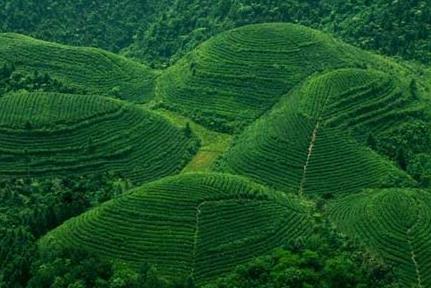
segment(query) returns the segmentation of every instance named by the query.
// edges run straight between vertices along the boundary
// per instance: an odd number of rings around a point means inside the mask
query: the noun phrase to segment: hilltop
[[[175,127],[159,116],[155,114],[119,101],[92,95],[87,96],[51,93],[36,93],[18,92],[0,98],[0,177],[50,177],[72,175],[84,175],[88,173],[107,172],[116,172],[138,184],[180,171],[194,153],[193,149],[196,140],[182,130]]]
[[[214,130],[236,132],[268,111],[288,92],[312,75],[339,68],[371,68],[411,79],[415,76],[406,68],[388,59],[371,54],[339,41],[327,34],[299,25],[280,23],[271,23],[267,24],[249,25],[223,33],[204,43],[164,72],[158,80],[155,100],[172,110],[184,113],[193,119]]]
[[[202,284],[229,271],[234,267],[266,253],[287,241],[292,241],[311,232],[312,226],[309,206],[299,200],[268,189],[239,177],[216,174],[188,174],[161,180],[141,187],[67,222],[44,237],[40,243],[40,249],[44,251],[59,246],[84,247],[96,254],[119,262],[124,261],[136,269],[145,262],[156,266],[163,275],[170,278],[191,276],[197,283]]]
[[[79,94],[94,94],[113,97],[138,102],[148,101],[153,97],[154,89],[154,83],[157,73],[144,65],[136,63],[118,55],[94,48],[75,47],[52,43],[13,33],[1,33],[0,38],[0,67],[6,65],[12,65],[17,72],[32,75],[36,73],[43,75],[44,74],[59,81],[65,86],[75,89]]]

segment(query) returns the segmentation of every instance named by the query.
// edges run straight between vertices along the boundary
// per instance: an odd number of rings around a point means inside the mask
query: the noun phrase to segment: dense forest
[[[116,52],[121,51],[126,55],[156,66],[169,65],[183,55],[210,37],[222,31],[247,24],[269,22],[290,22],[299,23],[333,33],[348,42],[363,48],[375,50],[388,55],[401,57],[425,63],[431,63],[431,8],[428,1],[386,0],[350,0],[346,1],[330,0],[285,1],[279,0],[264,1],[246,0],[224,0],[220,1],[198,0],[187,0],[139,1],[135,0],[119,1],[84,1],[44,0],[40,1],[6,0],[0,3],[0,31],[13,31],[31,35],[42,39],[76,45],[94,46]]]
[[[23,287],[30,278],[31,265],[36,258],[36,240],[42,235],[71,217],[78,215],[89,208],[112,198],[130,188],[130,184],[124,181],[119,176],[112,174],[101,174],[82,177],[55,178],[42,180],[17,179],[13,180],[1,180],[0,185],[0,197],[1,201],[0,208],[0,267],[0,287]],[[38,288],[47,286],[34,286]]]

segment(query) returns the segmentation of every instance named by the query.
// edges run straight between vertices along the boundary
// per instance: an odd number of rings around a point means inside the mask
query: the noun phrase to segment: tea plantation
[[[321,274],[338,288],[387,287],[394,288],[431,287],[430,193],[431,181],[431,85],[430,68],[370,53],[346,44],[325,33],[299,25],[283,23],[266,23],[246,26],[218,34],[163,71],[156,71],[132,60],[94,48],[74,47],[45,42],[16,34],[0,34],[0,243],[15,243],[10,251],[1,246],[10,261],[0,271],[0,287],[193,288],[207,286],[213,288],[248,288],[213,283],[238,283],[238,275],[247,276],[250,283],[279,283],[270,287],[315,287],[304,283],[318,283]],[[88,270],[63,255],[70,252],[88,256],[82,265],[100,267]],[[87,280],[99,272],[110,279]],[[144,282],[133,286],[122,277]],[[279,264],[286,257],[296,265]],[[282,269],[264,274],[275,265]],[[351,283],[381,283],[366,286]],[[280,248],[290,250],[285,253],[273,249]]]
[[[149,101],[154,95],[154,83],[157,73],[145,66],[108,52],[99,49],[68,46],[41,41],[22,35],[10,33],[1,33],[0,38],[0,66],[7,64],[14,65],[18,71],[30,74],[36,73],[47,74],[68,86],[76,89],[81,93],[109,96],[139,102]]]
[[[329,69],[345,67],[364,67],[369,66],[391,71],[404,70],[394,63],[390,63],[384,59],[357,49],[318,31],[298,25],[278,23],[245,26],[223,33],[202,44],[166,71],[158,81],[157,98],[172,109],[182,111],[193,118],[214,129],[225,130],[237,129],[239,125],[248,124],[268,110],[284,95],[311,75]]]
[[[136,183],[140,183],[178,172],[187,163],[193,152],[192,148],[195,140],[157,115],[119,101],[91,95],[87,96],[50,93],[35,93],[20,92],[0,98],[0,177],[44,177],[76,174],[80,175],[105,171],[118,172]]]
[[[431,196],[428,191],[403,189],[385,189],[383,190],[373,190],[341,199],[331,204],[329,211],[330,217],[343,232],[364,244],[381,256],[394,267],[394,271],[398,275],[403,287],[431,287],[430,263],[431,249],[430,228],[431,218],[430,214],[431,204]]]
[[[188,174],[165,179],[146,185],[69,221],[43,238],[40,244],[42,251],[58,245],[81,246],[109,258],[126,262],[133,266],[137,267],[145,261],[156,266],[166,277],[175,277],[191,275],[197,283],[202,283],[229,271],[237,265],[264,254],[296,237],[309,235],[312,228],[309,206],[296,199],[268,189],[238,177],[219,174]]]
[[[333,194],[358,192],[362,189],[387,184],[388,179],[400,178],[409,183],[409,177],[399,170],[394,165],[359,142],[364,142],[370,132],[378,134],[409,118],[421,115],[421,105],[417,104],[411,95],[396,81],[383,73],[356,69],[342,69],[313,77],[284,98],[276,108],[248,128],[237,140],[234,146],[225,155],[220,164],[220,170],[246,175],[262,183],[291,192],[302,194]]]
[[[366,70],[358,69],[340,69],[311,78],[296,92],[300,95],[300,111],[309,117],[319,119],[323,125],[350,132],[358,141],[364,142],[369,132],[376,136],[411,120],[427,118],[425,106],[420,100],[418,95],[414,95],[409,87],[410,83],[403,78],[390,75],[370,69]]]

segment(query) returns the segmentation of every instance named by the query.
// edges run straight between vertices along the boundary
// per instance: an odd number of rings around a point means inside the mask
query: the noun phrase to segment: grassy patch
[[[210,172],[213,168],[214,161],[228,149],[231,143],[232,136],[228,134],[212,131],[198,124],[186,117],[174,112],[164,109],[158,109],[152,111],[163,116],[173,123],[175,125],[179,127],[184,128],[188,125],[199,139],[201,143],[201,147],[197,153],[187,165],[184,169],[182,173],[191,172]]]

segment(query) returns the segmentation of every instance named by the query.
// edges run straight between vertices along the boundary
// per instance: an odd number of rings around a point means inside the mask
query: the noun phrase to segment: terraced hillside
[[[147,67],[111,53],[98,49],[67,46],[38,40],[22,35],[10,33],[2,33],[0,37],[0,66],[6,63],[15,65],[18,71],[29,73],[36,71],[42,74],[47,73],[52,77],[68,86],[76,89],[82,93],[109,96],[140,102],[148,101],[153,98],[156,73]]]
[[[158,81],[157,98],[173,109],[181,110],[206,125],[218,129],[232,129],[240,124],[249,123],[273,106],[285,94],[298,84],[314,73],[329,69],[345,67],[371,66],[389,70],[397,70],[381,58],[371,56],[364,52],[341,42],[321,32],[298,25],[282,23],[270,23],[246,26],[223,33],[207,41],[166,71]]]
[[[403,287],[431,287],[431,196],[428,191],[399,189],[386,189],[384,190],[372,190],[335,201],[329,208],[330,217],[343,232],[364,244],[370,249],[383,257],[387,263],[394,266],[394,271]]]
[[[256,256],[264,254],[296,237],[308,235],[312,228],[308,206],[293,198],[252,183],[242,178],[218,174],[185,174],[145,185],[133,191],[67,222],[44,237],[40,243],[41,250],[51,249],[52,245],[71,246],[79,246],[105,257],[125,262],[136,268],[145,261],[152,264],[165,276],[171,278],[191,275],[199,285],[230,270],[234,267]]]
[[[358,69],[341,69],[313,77],[286,97],[273,111],[260,119],[235,140],[235,144],[220,163],[220,169],[227,172],[244,175],[271,186],[301,194],[333,194],[358,192],[364,188],[385,185],[398,178],[409,183],[408,177],[389,162],[357,141],[364,142],[369,132],[380,133],[414,116],[422,115],[422,108],[410,93],[396,80],[382,73]]]
[[[91,172],[115,171],[137,183],[141,183],[174,173],[179,172],[193,155],[191,148],[196,146],[194,138],[185,135],[184,131],[176,128],[159,116],[116,100],[91,95],[87,96],[50,93],[26,93],[22,92],[8,95],[0,98],[0,177],[35,177],[69,175],[74,174],[81,175]]]
[[[300,112],[307,116],[318,120],[322,125],[349,132],[358,140],[363,143],[369,133],[379,135],[413,119],[427,119],[425,107],[421,102],[418,95],[413,95],[409,86],[409,82],[398,77],[389,76],[388,74],[372,70],[352,69],[339,69],[313,78],[305,83],[298,93],[300,99]]]

